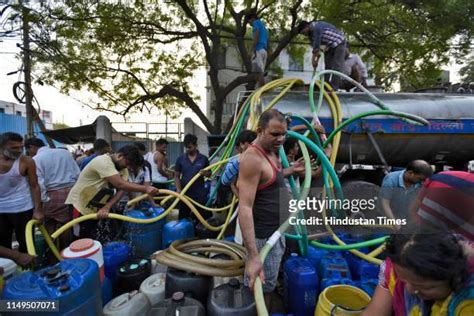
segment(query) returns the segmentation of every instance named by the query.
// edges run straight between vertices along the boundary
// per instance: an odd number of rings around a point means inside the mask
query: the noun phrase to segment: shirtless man
[[[259,276],[262,281],[266,304],[269,309],[271,293],[275,289],[280,262],[285,250],[285,240],[281,237],[276,242],[263,264],[259,256],[260,250],[280,225],[280,209],[288,208],[288,204],[280,204],[289,199],[289,194],[285,186],[284,177],[300,172],[304,169],[303,163],[297,162],[291,167],[283,170],[278,154],[279,147],[284,143],[287,130],[287,124],[282,113],[274,109],[264,112],[260,117],[257,130],[257,139],[242,155],[240,162],[238,181],[239,195],[239,220],[248,257],[246,262],[245,277],[244,283],[253,289],[255,279]]]
[[[42,210],[40,188],[38,182],[35,163],[31,157],[22,155],[23,147],[23,139],[19,134],[8,132],[0,135],[0,246],[11,248],[12,244],[12,234],[14,230],[19,246],[19,251],[23,253],[27,252],[25,236],[25,231],[26,225],[32,218],[43,222],[44,216]]]
[[[168,169],[167,150],[168,142],[165,138],[161,138],[156,141],[156,152],[152,153],[146,158],[152,167],[152,178],[153,186],[159,189],[167,189],[167,181],[172,175],[168,172],[167,167]]]

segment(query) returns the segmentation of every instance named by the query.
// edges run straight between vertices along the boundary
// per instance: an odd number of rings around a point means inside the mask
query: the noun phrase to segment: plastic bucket
[[[370,302],[370,298],[367,293],[355,287],[348,285],[335,285],[327,288],[320,294],[318,303],[315,312],[315,316],[349,316],[359,315],[368,304]]]

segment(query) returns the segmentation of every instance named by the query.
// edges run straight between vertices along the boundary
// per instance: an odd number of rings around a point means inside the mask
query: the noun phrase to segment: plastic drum
[[[65,249],[61,253],[64,259],[81,258],[91,259],[97,263],[99,268],[100,278],[101,283],[105,278],[104,267],[104,261],[103,256],[102,247],[101,243],[95,240],[86,238],[88,239],[81,239],[77,240],[70,244],[70,246]]]

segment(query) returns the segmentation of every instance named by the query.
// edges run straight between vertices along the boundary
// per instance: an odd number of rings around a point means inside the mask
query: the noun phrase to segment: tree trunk
[[[222,130],[222,121],[223,109],[225,101],[225,98],[220,97],[220,93],[216,93],[216,99],[214,111],[214,128],[212,132],[215,134],[220,134]]]

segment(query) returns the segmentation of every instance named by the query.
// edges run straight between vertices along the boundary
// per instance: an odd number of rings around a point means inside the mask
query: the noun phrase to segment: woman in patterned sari
[[[404,231],[391,235],[386,244],[387,258],[381,267],[378,285],[370,303],[362,315],[367,316],[391,316],[463,316],[474,315],[474,258],[468,257],[469,247],[460,237],[449,232],[424,228],[415,231]]]

